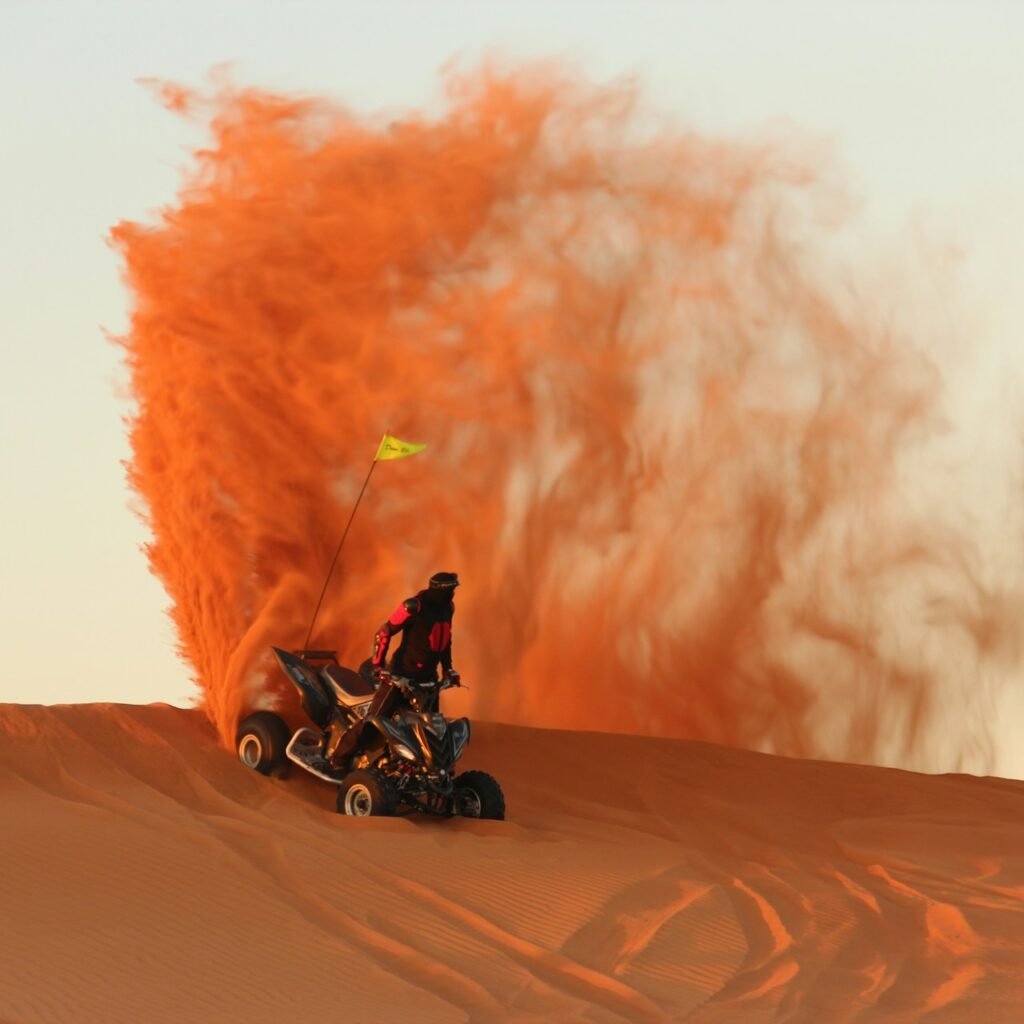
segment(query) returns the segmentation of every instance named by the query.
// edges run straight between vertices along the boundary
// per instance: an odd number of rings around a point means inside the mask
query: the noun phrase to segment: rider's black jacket
[[[390,669],[394,674],[416,679],[436,679],[438,666],[447,674],[452,668],[451,642],[454,607],[450,591],[437,589],[424,589],[414,597],[403,601],[376,633],[372,661],[373,667],[383,667],[392,636],[396,633],[402,633],[401,642],[391,661]]]

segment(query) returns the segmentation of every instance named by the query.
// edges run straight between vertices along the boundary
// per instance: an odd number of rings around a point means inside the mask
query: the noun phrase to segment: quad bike
[[[504,819],[504,796],[497,780],[483,771],[454,772],[468,742],[472,731],[468,718],[448,719],[439,711],[439,692],[449,684],[410,680],[383,672],[374,680],[365,669],[362,673],[340,666],[334,651],[287,651],[271,648],[283,672],[297,688],[303,710],[315,728],[301,727],[292,734],[282,718],[268,710],[251,714],[240,723],[236,736],[236,748],[243,765],[265,774],[282,774],[290,762],[338,788],[337,808],[340,813],[357,816],[382,815],[420,811],[436,815]],[[354,755],[338,759],[334,756],[344,735],[357,728],[358,744]]]

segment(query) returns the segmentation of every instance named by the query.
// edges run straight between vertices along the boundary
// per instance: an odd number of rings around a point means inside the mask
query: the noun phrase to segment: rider
[[[431,576],[427,588],[402,602],[375,634],[373,654],[360,668],[360,674],[379,681],[389,673],[384,662],[394,633],[402,633],[402,640],[391,661],[390,674],[416,681],[436,681],[439,666],[442,673],[442,682],[457,686],[461,685],[459,673],[453,669],[451,658],[452,617],[454,613],[453,594],[459,582],[456,572],[439,572]],[[342,735],[336,736],[327,746],[327,757],[336,766],[343,766],[357,751],[363,736],[365,721],[360,721]],[[367,713],[367,717],[392,713],[395,690],[381,702],[384,691],[380,689]]]
[[[391,661],[390,670],[392,674],[420,681],[437,679],[437,669],[441,668],[443,681],[459,686],[460,674],[452,669],[451,644],[454,590],[459,584],[458,575],[452,572],[439,572],[430,577],[427,588],[402,602],[376,633],[370,669],[375,675],[385,668],[385,660],[392,636],[402,632],[402,640]]]

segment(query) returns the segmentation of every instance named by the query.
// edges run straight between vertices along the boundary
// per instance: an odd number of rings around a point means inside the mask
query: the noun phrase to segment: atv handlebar
[[[378,678],[381,682],[389,681],[402,690],[440,690],[463,685],[454,683],[450,680],[443,680],[439,682],[435,680],[415,680],[385,672],[378,673]]]

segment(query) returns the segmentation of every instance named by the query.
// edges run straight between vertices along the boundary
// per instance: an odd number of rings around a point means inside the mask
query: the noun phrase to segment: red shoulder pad
[[[420,611],[420,602],[415,598],[411,598],[406,600],[395,609],[388,621],[393,630],[401,629],[408,620]]]

